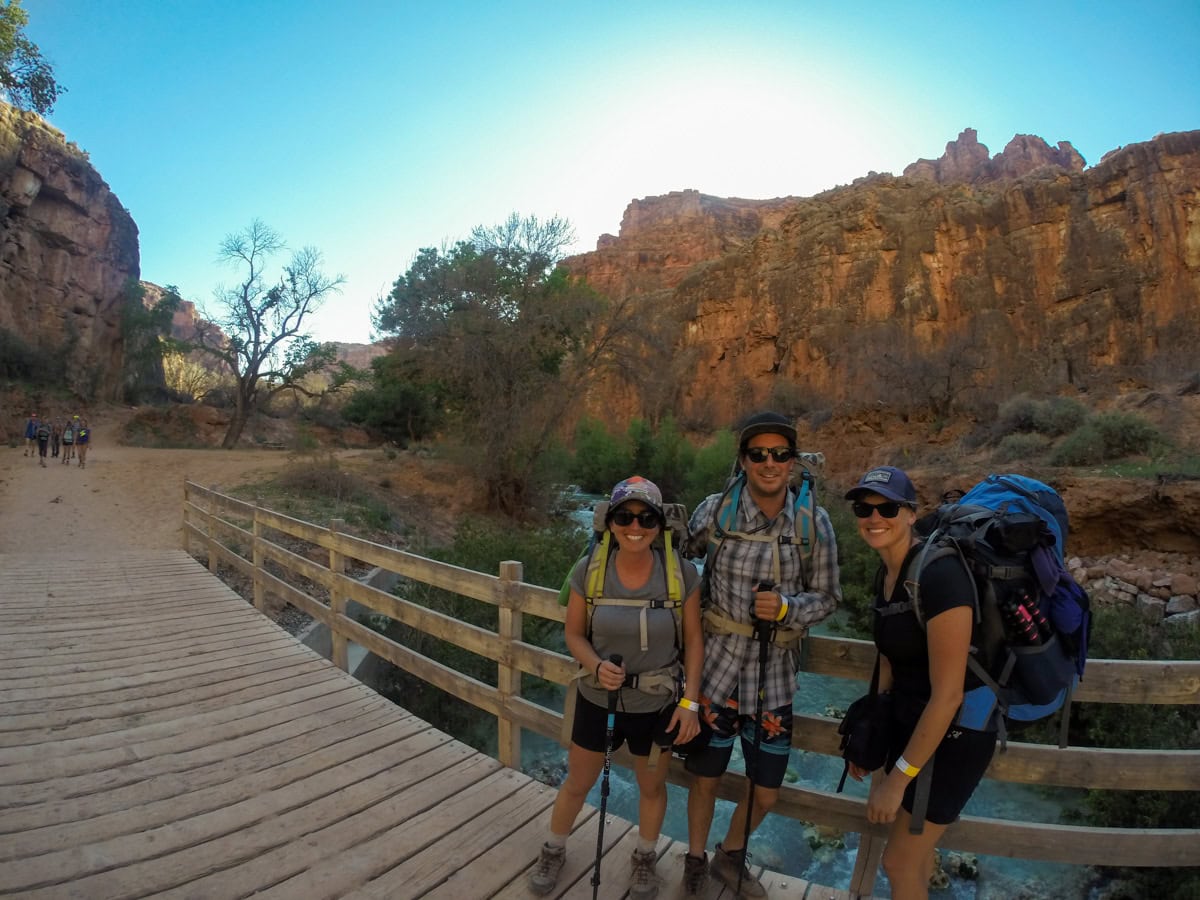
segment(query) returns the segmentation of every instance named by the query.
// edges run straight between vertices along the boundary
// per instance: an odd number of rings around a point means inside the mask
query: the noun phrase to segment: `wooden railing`
[[[188,482],[184,485],[184,550],[205,558],[211,571],[227,565],[252,581],[254,604],[262,611],[269,594],[291,604],[330,628],[333,663],[346,670],[350,641],[498,719],[498,759],[507,766],[520,768],[521,729],[558,739],[562,715],[521,696],[522,672],[565,686],[578,669],[572,658],[522,641],[522,617],[530,615],[559,622],[566,620],[555,591],[522,582],[521,562],[502,562],[497,576],[475,572],[353,537],[336,521],[329,527],[316,526]],[[949,828],[941,844],[945,848],[998,856],[1084,865],[1163,867],[1200,866],[1200,830],[1081,827],[966,816]],[[1065,748],[1009,741],[1007,752],[995,756],[987,777],[1007,782],[1112,790],[1200,791],[1200,750]],[[1076,703],[1200,704],[1200,661],[1132,661],[1093,659],[1075,696]],[[774,813],[862,834],[850,893],[871,894],[885,831],[866,822],[864,800],[841,794],[784,784]],[[497,607],[497,629],[491,632],[372,587],[345,573],[349,560]],[[345,615],[350,599],[377,613],[496,662],[495,686],[467,676],[390,639]],[[811,637],[804,671],[866,682],[875,656],[872,644],[861,640]],[[836,719],[802,714],[795,719],[793,747],[840,758]],[[745,794],[744,779],[729,772],[721,781],[720,796],[733,801]],[[689,777],[676,759],[669,778],[686,786]],[[293,585],[301,579],[319,587],[322,601]],[[284,540],[306,549],[303,555],[280,544]],[[288,573],[286,581],[268,569]],[[616,760],[630,764],[623,752]]]

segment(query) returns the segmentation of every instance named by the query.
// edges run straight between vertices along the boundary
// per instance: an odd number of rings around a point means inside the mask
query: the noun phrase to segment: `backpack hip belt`
[[[735,634],[754,639],[756,635],[754,626],[735,621],[724,616],[711,609],[703,611],[703,621],[705,634]],[[807,633],[807,628],[778,628],[773,630],[771,641],[782,649],[798,649]]]
[[[621,689],[629,688],[653,695],[663,695],[667,702],[675,697],[682,678],[682,664],[677,661],[670,666],[628,676]],[[593,671],[580,666],[579,670],[567,685],[567,692],[564,703],[563,720],[560,735],[560,743],[564,748],[570,745],[578,693],[575,682],[586,681],[590,687],[603,691]]]

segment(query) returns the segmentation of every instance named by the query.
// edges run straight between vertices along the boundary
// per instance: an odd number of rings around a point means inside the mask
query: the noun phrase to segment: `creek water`
[[[818,837],[812,827],[783,816],[769,814],[751,838],[750,849],[754,861],[772,870],[836,888],[848,888],[858,844],[857,834],[846,834],[842,840],[827,834]],[[1087,870],[1083,867],[979,855],[975,878],[950,874],[950,885],[931,896],[956,900],[1009,900],[1020,898],[1054,898],[1060,900],[1089,897]],[[985,779],[967,804],[963,815],[1055,824],[1063,822],[1063,812],[1079,805],[1084,791],[1007,783]],[[796,713],[824,715],[829,707],[843,710],[867,688],[857,680],[799,673],[794,705]],[[843,769],[840,758],[792,750],[786,783],[828,791],[835,790]],[[554,741],[527,733],[523,742],[523,767],[538,777],[556,782],[565,768],[566,752]],[[631,772],[614,765],[608,802],[610,814],[637,822],[637,788]],[[686,791],[671,784],[663,833],[676,840],[687,841]],[[719,799],[707,845],[709,849],[724,836],[734,804]],[[579,495],[580,510],[570,518],[590,528],[592,503],[601,498]],[[845,794],[865,798],[867,786],[846,779]],[[891,897],[887,880],[881,870],[873,894],[879,897]],[[812,631],[817,634],[831,634],[837,615]],[[745,771],[737,745],[730,770]],[[589,795],[588,802],[599,807],[599,781]],[[538,699],[561,710],[561,693],[552,700]]]

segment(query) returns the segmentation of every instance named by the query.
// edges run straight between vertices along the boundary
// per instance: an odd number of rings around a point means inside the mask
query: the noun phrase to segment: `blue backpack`
[[[957,556],[972,577],[977,640],[969,652],[968,667],[982,684],[966,692],[956,722],[966,728],[998,731],[1003,750],[1009,725],[1022,725],[1044,719],[1063,709],[1059,745],[1066,747],[1071,692],[1084,673],[1091,624],[1089,596],[1064,567],[1064,541],[1068,531],[1068,515],[1061,497],[1049,485],[1021,475],[990,475],[955,502],[946,503],[918,524],[918,532],[928,535],[914,557],[906,579],[917,620],[925,627],[919,596],[919,576],[926,565],[945,556]]]

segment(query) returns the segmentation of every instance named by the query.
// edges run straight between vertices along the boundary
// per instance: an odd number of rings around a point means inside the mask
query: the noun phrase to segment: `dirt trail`
[[[23,456],[23,448],[0,448],[0,553],[113,552],[143,549],[180,549],[184,480],[228,489],[262,472],[269,472],[287,465],[287,453],[258,450],[207,450],[151,449],[107,444],[102,431],[91,447],[85,468],[50,457],[43,469],[36,458]]]

